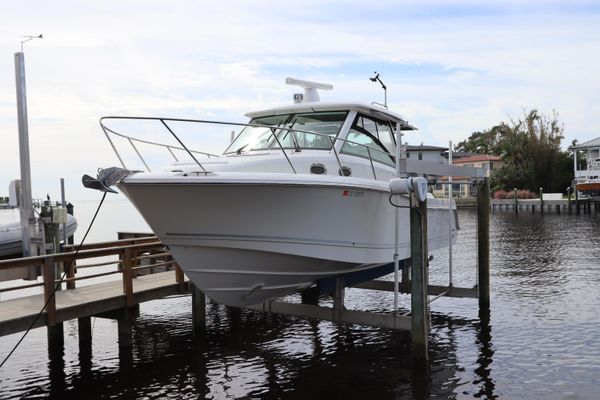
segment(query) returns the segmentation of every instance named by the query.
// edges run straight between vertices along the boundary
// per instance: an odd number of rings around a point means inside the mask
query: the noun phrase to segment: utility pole
[[[30,157],[28,131],[25,69],[23,47],[23,43],[36,38],[42,38],[41,34],[38,36],[26,36],[27,39],[21,42],[21,51],[15,54],[15,70],[18,120],[19,140],[20,171],[21,176],[20,215],[23,250],[23,256],[30,256],[38,254],[32,254],[31,243],[31,237],[35,230],[35,220],[33,209],[31,186]]]

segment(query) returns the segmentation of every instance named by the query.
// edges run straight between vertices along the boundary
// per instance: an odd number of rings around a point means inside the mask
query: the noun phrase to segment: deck
[[[57,291],[55,295],[56,315],[56,323],[58,323],[72,319],[90,316],[127,307],[127,296],[123,292],[123,286],[122,281],[118,280],[81,287],[74,289]],[[44,294],[40,294],[2,301],[0,311],[0,337],[28,329],[45,303]],[[173,272],[169,271],[134,278],[133,291],[133,300],[135,304],[147,301],[153,300],[180,293],[180,287]],[[33,328],[47,326],[47,313],[43,313],[37,320],[33,326]]]
[[[21,269],[40,270],[44,282],[35,282],[0,289],[0,293],[10,292],[21,293],[23,289],[43,287],[43,294],[26,295],[0,301],[0,337],[33,328],[44,326],[51,327],[71,319],[88,317],[109,312],[132,307],[140,303],[186,292],[189,285],[183,273],[176,264],[167,249],[154,237],[146,237],[85,245],[78,253],[71,251],[75,246],[67,246],[65,253],[5,260],[0,261],[0,272],[9,272]],[[81,281],[94,278],[120,275],[121,279],[112,280],[76,287]],[[64,269],[66,273],[62,284],[57,279],[59,269]],[[86,259],[93,262],[86,264],[80,263]],[[95,268],[95,272],[80,273]],[[37,316],[44,307],[44,312]],[[56,286],[62,288],[55,291]]]

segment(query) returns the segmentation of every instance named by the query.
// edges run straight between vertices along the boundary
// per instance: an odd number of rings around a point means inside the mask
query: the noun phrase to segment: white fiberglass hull
[[[18,256],[22,255],[22,235],[18,212],[11,212],[19,210],[6,210],[7,214],[10,213],[6,219],[11,222],[1,223],[0,226],[0,257],[5,258]],[[66,226],[67,238],[73,235],[77,228],[77,220],[71,215],[67,215],[67,222]],[[63,226],[60,224],[58,237],[62,237]]]
[[[160,239],[169,246],[175,259],[195,285],[216,301],[235,306],[255,304],[309,285],[318,279],[392,263],[394,251],[394,208],[390,205],[385,183],[360,179],[330,177],[303,179],[297,175],[287,178],[263,176],[259,179],[241,179],[235,178],[188,177],[148,178],[132,176],[125,179],[119,186],[136,206]],[[448,246],[448,210],[446,201],[433,200],[428,210],[429,250]],[[408,210],[400,209],[400,235],[399,258],[410,258]]]

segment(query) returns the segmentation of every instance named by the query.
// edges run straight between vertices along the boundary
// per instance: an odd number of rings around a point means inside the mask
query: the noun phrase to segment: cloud
[[[558,109],[566,130],[565,145],[575,138],[584,141],[597,136],[600,84],[596,71],[600,55],[599,8],[592,2],[527,1],[482,2],[476,1],[351,1],[253,2],[143,1],[64,2],[4,2],[0,7],[3,22],[0,28],[0,83],[0,131],[3,137],[0,167],[0,188],[18,175],[13,52],[19,48],[20,35],[43,33],[45,38],[25,44],[34,192],[43,193],[55,190],[54,181],[64,175],[75,196],[87,196],[78,183],[80,175],[117,161],[96,122],[101,115],[152,115],[245,121],[244,112],[288,102],[296,89],[282,84],[286,76],[332,82],[336,90],[321,94],[324,100],[382,101],[383,91],[367,79],[377,69],[388,86],[389,103],[417,127],[414,141],[446,146],[449,140],[460,141],[474,131],[485,129],[511,116],[520,117],[522,108],[537,108],[546,113]],[[228,137],[214,136],[204,146],[214,152],[226,145]]]

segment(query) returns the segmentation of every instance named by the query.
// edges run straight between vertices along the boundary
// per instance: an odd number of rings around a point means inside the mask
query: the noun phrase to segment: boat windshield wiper
[[[237,149],[236,152],[238,155],[242,153],[243,149],[245,149],[248,145],[248,143],[244,145]]]

